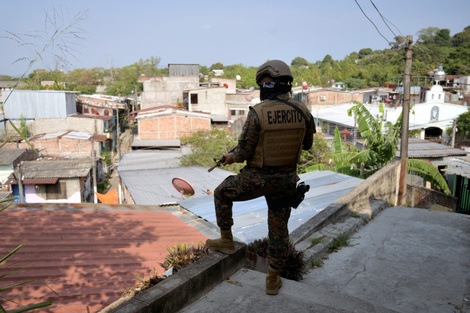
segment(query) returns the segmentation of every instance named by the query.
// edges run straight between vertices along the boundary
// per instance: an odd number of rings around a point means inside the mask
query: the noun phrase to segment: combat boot
[[[229,254],[230,255],[235,253],[235,246],[231,230],[221,230],[221,238],[219,239],[207,239],[206,242],[206,247],[212,250],[221,252],[225,254]]]
[[[268,272],[266,278],[266,294],[269,295],[277,295],[279,290],[280,289],[282,285],[282,281],[280,275],[280,270],[269,266]]]

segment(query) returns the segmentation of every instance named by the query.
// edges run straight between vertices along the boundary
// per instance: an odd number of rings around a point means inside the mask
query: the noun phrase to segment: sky
[[[270,59],[280,59],[289,64],[295,57],[301,57],[312,63],[321,60],[328,54],[336,60],[341,60],[351,53],[367,47],[375,50],[388,48],[395,35],[412,36],[415,41],[419,31],[428,27],[447,28],[452,36],[470,25],[470,0],[299,0],[295,1],[217,0],[181,0],[177,1],[145,0],[126,1],[116,0],[0,0],[0,74],[18,77],[37,68],[69,70],[94,67],[113,68],[127,66],[139,61],[155,57],[160,59],[159,68],[165,68],[170,64],[198,64],[209,67],[216,62],[228,65],[258,66]]]

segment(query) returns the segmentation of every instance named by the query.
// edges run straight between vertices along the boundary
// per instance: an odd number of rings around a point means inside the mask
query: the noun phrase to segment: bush
[[[166,270],[172,269],[173,273],[175,273],[192,263],[193,263],[200,259],[205,255],[209,254],[209,250],[204,244],[200,244],[196,247],[191,245],[183,244],[178,244],[172,248],[168,247],[167,248],[169,255],[165,258],[165,262],[159,264]]]
[[[306,271],[306,262],[304,259],[304,255],[303,251],[297,251],[293,243],[289,242],[288,247],[288,254],[284,266],[281,270],[281,277],[292,280],[299,281],[303,279],[303,275]],[[256,240],[251,243],[247,246],[247,250],[248,254],[253,254],[261,256],[259,257],[267,258],[269,245],[269,240],[266,236],[265,238]]]

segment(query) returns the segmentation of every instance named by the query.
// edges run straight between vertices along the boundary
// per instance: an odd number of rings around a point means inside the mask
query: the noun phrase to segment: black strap
[[[300,107],[297,106],[291,103],[287,100],[285,99],[277,98],[275,99],[286,104],[290,106],[295,109],[295,110],[301,114],[305,121],[307,127],[308,129],[308,124],[307,126],[308,120],[305,114]]]

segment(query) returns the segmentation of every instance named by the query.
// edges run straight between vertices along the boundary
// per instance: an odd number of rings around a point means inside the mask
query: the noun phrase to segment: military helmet
[[[270,60],[261,65],[258,69],[256,75],[256,81],[259,85],[259,82],[263,76],[268,75],[275,79],[285,80],[288,82],[293,82],[293,77],[290,70],[289,66],[284,62],[280,60]]]

